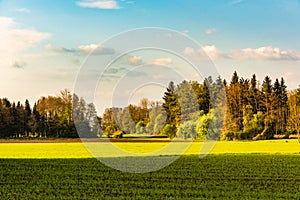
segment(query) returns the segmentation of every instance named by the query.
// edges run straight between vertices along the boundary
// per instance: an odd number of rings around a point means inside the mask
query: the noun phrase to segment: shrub
[[[146,126],[144,122],[143,121],[139,121],[136,125],[136,133],[138,134],[142,134],[146,132]]]
[[[196,135],[196,123],[192,121],[187,121],[180,125],[180,126],[177,132],[178,137],[179,136],[183,136],[184,139],[191,138],[195,139]]]
[[[223,132],[221,138],[221,140],[232,141],[234,139],[235,135],[233,132]]]
[[[162,132],[164,136],[165,135],[167,136],[171,139],[173,139],[175,137],[176,133],[176,127],[174,125],[166,124],[164,127]]]

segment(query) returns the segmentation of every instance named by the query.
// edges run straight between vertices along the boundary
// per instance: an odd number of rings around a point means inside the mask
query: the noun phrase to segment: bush
[[[117,130],[114,126],[110,125],[106,127],[104,132],[106,133],[104,134],[108,136],[106,137],[112,137],[114,132],[118,131]]]
[[[180,126],[177,132],[178,137],[179,136],[183,136],[184,139],[191,138],[195,139],[196,137],[196,123],[192,121],[187,121],[180,125]]]
[[[202,138],[206,136],[208,132],[210,127],[209,127],[211,122],[211,118],[210,114],[205,114],[207,115],[201,115],[203,116],[199,117],[196,128],[197,137],[200,138]]]
[[[221,140],[232,141],[234,139],[235,135],[235,133],[231,132],[224,132],[223,134],[222,132]]]
[[[107,134],[107,137],[112,138],[123,138],[123,134],[125,134],[125,132],[121,130],[118,130],[112,133]]]
[[[115,132],[112,134],[116,137],[114,138],[123,138],[123,136],[124,132],[121,130],[119,130]]]
[[[146,133],[146,126],[144,122],[143,121],[139,121],[136,125],[136,132],[137,134],[141,134]]]
[[[248,133],[241,131],[237,132],[235,134],[235,139],[242,140],[244,140],[248,138]]]
[[[176,133],[176,127],[174,125],[166,124],[164,127],[162,132],[164,136],[165,135],[167,136],[171,139],[173,139],[175,137]]]

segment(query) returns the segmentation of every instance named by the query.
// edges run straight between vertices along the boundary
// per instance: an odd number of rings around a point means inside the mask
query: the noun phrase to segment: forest
[[[264,139],[271,139],[281,137],[287,138],[291,135],[299,135],[300,129],[300,88],[288,91],[283,78],[273,81],[267,75],[262,82],[257,81],[255,73],[249,80],[239,76],[235,71],[229,83],[220,77],[215,80],[208,76],[202,83],[195,81],[184,81],[176,85],[171,81],[166,89],[161,101],[153,101],[143,98],[138,105],[129,105],[123,108],[118,107],[106,108],[102,116],[97,116],[95,105],[87,102],[83,99],[65,89],[55,96],[41,97],[32,107],[27,99],[24,104],[17,102],[11,102],[6,98],[0,98],[0,138],[55,138],[63,137],[67,138],[86,137],[121,137],[127,134],[162,135],[172,138],[193,139],[200,139],[209,138],[225,140]]]

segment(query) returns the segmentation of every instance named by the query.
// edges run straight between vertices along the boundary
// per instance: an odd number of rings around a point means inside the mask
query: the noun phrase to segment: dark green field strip
[[[144,174],[133,174],[120,172],[105,166],[95,159],[0,159],[0,199],[113,199],[160,199],[164,198],[187,199],[208,199],[212,198],[225,199],[300,199],[300,155],[263,155],[259,154],[239,155],[227,154],[229,155],[210,155],[200,160],[197,156],[184,156],[169,166],[158,171]]]

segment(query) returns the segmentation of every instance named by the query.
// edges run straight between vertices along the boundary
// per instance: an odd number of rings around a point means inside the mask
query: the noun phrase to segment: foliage
[[[190,137],[216,139],[221,135],[221,139],[231,140],[236,139],[245,139],[262,138],[269,139],[279,135],[297,134],[300,142],[300,89],[288,92],[283,78],[275,79],[274,84],[268,75],[263,80],[261,85],[254,73],[250,80],[239,76],[235,70],[229,83],[218,76],[214,82],[213,77],[206,77],[202,83],[185,80],[176,85],[172,80],[166,89],[161,101],[156,102],[143,98],[138,105],[129,105],[124,108],[115,107],[106,108],[102,116],[97,116],[96,108],[93,103],[89,103],[66,89],[56,96],[41,97],[32,107],[27,99],[24,104],[12,102],[5,98],[0,99],[0,137],[18,138],[23,137],[78,137],[77,131],[81,137],[101,137],[103,132],[108,136],[119,130],[128,133],[166,134],[172,138],[177,135],[186,138]]]
[[[162,132],[162,134],[167,136],[171,139],[173,139],[176,135],[176,128],[175,126],[170,124],[166,124],[163,129]]]
[[[298,135],[298,139],[300,143],[300,88],[297,88],[299,89],[290,92],[289,94],[288,103],[289,108],[288,125],[288,130],[290,134],[296,133]]]
[[[209,127],[211,123],[211,114],[205,114],[200,117],[199,118],[197,122],[196,129],[197,137],[200,138],[205,138],[205,136],[206,136],[209,129]]]
[[[276,79],[273,85],[269,76],[265,77],[261,86],[257,82],[255,74],[253,75],[251,80],[239,78],[236,72],[234,72],[230,85],[226,86],[226,101],[227,99],[226,110],[225,125],[222,136],[223,139],[251,139],[261,134],[261,138],[270,139],[276,134],[282,134],[286,132],[287,128],[289,108],[286,86],[283,77],[280,81]]]
[[[144,122],[142,121],[141,121],[137,123],[136,126],[136,133],[138,134],[142,134],[146,133],[146,126]]]
[[[165,114],[163,113],[162,113],[158,115],[157,116],[155,119],[155,121],[153,129],[154,134],[158,134],[162,132],[163,127],[165,126],[166,118]]]
[[[183,137],[185,139],[190,138],[195,139],[196,137],[196,122],[190,120],[190,121],[183,122],[180,126],[178,130],[176,135],[179,136]]]
[[[112,125],[107,125],[109,126],[106,126],[104,133],[106,135],[109,137],[113,136],[116,131],[118,130],[116,126]]]

